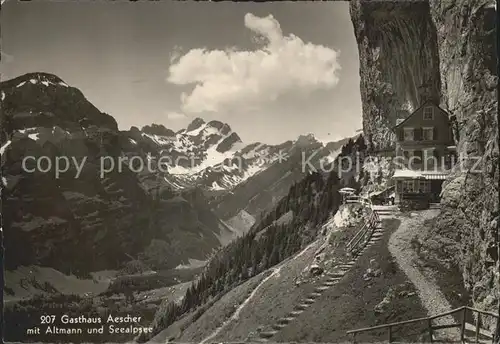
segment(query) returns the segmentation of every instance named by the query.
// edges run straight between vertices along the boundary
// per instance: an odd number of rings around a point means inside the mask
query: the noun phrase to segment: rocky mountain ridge
[[[78,89],[70,86],[57,76],[46,73],[30,73],[1,83],[2,115],[1,145],[2,161],[2,200],[4,228],[6,227],[7,269],[30,264],[50,266],[66,273],[84,273],[101,269],[116,269],[134,259],[138,259],[155,268],[172,268],[193,259],[203,260],[221,245],[225,245],[250,227],[259,213],[274,205],[306,171],[301,171],[301,153],[315,154],[314,162],[335,157],[344,140],[324,146],[310,134],[279,145],[256,143],[244,145],[238,135],[225,123],[197,118],[186,128],[176,132],[157,124],[120,132],[114,118],[100,111],[88,101]],[[239,228],[232,227],[219,219],[225,220]]]
[[[165,157],[168,164],[162,177],[174,189],[183,190],[195,187],[202,189],[210,199],[211,206],[219,217],[236,225],[238,231],[248,230],[247,224],[255,221],[255,217],[271,208],[280,198],[285,196],[290,186],[302,178],[312,169],[327,165],[333,161],[349,138],[325,144],[319,141],[311,134],[299,136],[296,140],[290,140],[278,145],[270,145],[259,142],[244,144],[236,133],[232,131],[229,125],[218,121],[211,121],[207,123],[202,118],[195,118],[187,127],[176,132],[156,124],[139,129],[134,127],[125,133],[129,138],[132,153],[136,147],[146,154],[151,154],[156,160]],[[250,221],[243,221],[245,225],[236,219],[251,216]]]
[[[213,120],[207,123],[202,118],[195,118],[187,127],[176,132],[161,125],[155,124],[144,126],[141,130],[134,126],[128,131],[123,132],[129,139],[131,145],[135,145],[145,153],[149,153],[156,158],[164,157],[167,178],[174,188],[184,189],[196,186],[211,191],[228,191],[255,175],[263,171],[276,162],[283,162],[294,152],[300,149],[306,150],[311,147],[320,148],[325,148],[321,153],[321,157],[331,156],[332,161],[340,146],[347,141],[330,142],[325,145],[317,140],[312,134],[299,136],[296,140],[290,140],[278,145],[270,145],[259,142],[244,144],[237,133],[233,131],[228,124]]]

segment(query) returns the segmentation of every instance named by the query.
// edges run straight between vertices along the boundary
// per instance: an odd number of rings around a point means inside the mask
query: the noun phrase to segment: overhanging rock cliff
[[[427,82],[432,82],[430,96],[437,101],[440,97],[439,62],[434,24],[429,14],[429,4],[423,1],[407,3],[403,1],[394,2],[368,1],[351,1],[350,10],[359,49],[361,85],[361,93],[363,108],[363,131],[369,142],[369,146],[384,147],[393,140],[391,129],[396,123],[396,118],[405,118],[409,113],[417,108],[420,102],[419,86]]]
[[[498,262],[495,237],[498,223],[498,201],[499,161],[497,103],[496,91],[497,79],[495,8],[494,1],[488,0],[370,2],[372,1],[351,1],[350,10],[359,49],[361,84],[361,93],[363,104],[363,129],[371,144],[376,147],[389,145],[393,139],[390,128],[395,124],[397,118],[404,118],[407,110],[415,109],[421,101],[418,90],[419,84],[430,83],[429,95],[456,118],[459,134],[456,138],[459,156],[467,157],[460,167],[456,166],[453,173],[444,184],[442,210],[432,235],[452,244],[444,247],[462,269],[464,282],[471,292],[475,306],[485,309],[494,309],[499,295]],[[478,162],[478,166],[473,171],[471,166]]]

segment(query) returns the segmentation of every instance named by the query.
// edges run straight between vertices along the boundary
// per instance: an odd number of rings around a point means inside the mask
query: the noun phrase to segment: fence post
[[[462,319],[461,328],[461,343],[464,343],[465,338],[465,334],[466,316],[466,312],[467,308],[465,307],[463,307]]]
[[[388,342],[391,343],[392,343],[392,326],[389,326],[388,329]]]
[[[475,343],[479,343],[480,326],[481,314],[482,313],[477,312],[476,327],[475,339]]]
[[[430,318],[428,319],[428,323],[429,339],[430,343],[433,343],[433,336],[432,319]]]

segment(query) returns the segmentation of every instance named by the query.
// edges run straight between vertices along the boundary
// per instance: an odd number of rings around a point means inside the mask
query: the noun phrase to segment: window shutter
[[[404,139],[404,133],[403,129],[399,129],[398,132],[398,137],[399,141],[403,141]]]
[[[423,158],[423,151],[421,150],[416,150],[414,154],[414,155],[420,159],[420,162]]]
[[[414,131],[414,140],[417,141],[423,140],[422,139],[422,128],[415,128]]]
[[[433,130],[433,140],[437,140],[438,138],[438,131],[436,127],[434,127]]]

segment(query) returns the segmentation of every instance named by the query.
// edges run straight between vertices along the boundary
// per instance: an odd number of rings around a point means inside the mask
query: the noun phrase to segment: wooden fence
[[[362,200],[369,210],[370,213],[367,220],[363,224],[361,228],[347,244],[346,247],[347,251],[352,255],[358,252],[367,244],[376,228],[376,226],[379,221],[379,217],[377,213],[373,211],[371,202],[368,198],[367,200]]]
[[[387,329],[388,339],[389,343],[394,342],[393,333],[394,326],[396,327],[418,323],[426,323],[427,331],[429,338],[429,342],[435,342],[434,336],[434,332],[438,330],[452,328],[460,328],[460,343],[467,343],[466,338],[466,332],[469,331],[474,333],[474,343],[480,343],[480,337],[493,341],[494,335],[481,328],[481,318],[485,316],[493,317],[494,319],[498,319],[499,315],[494,313],[476,309],[466,306],[464,306],[445,313],[438,314],[430,317],[420,318],[370,327],[347,331],[347,334],[351,336],[352,342],[356,344],[356,335],[359,333],[382,329]],[[455,314],[460,314],[461,322],[443,325],[433,325],[432,321],[435,319]],[[475,318],[477,323],[474,325],[467,323],[467,311],[470,311],[477,315]],[[481,343],[484,343],[484,339],[482,339]]]

